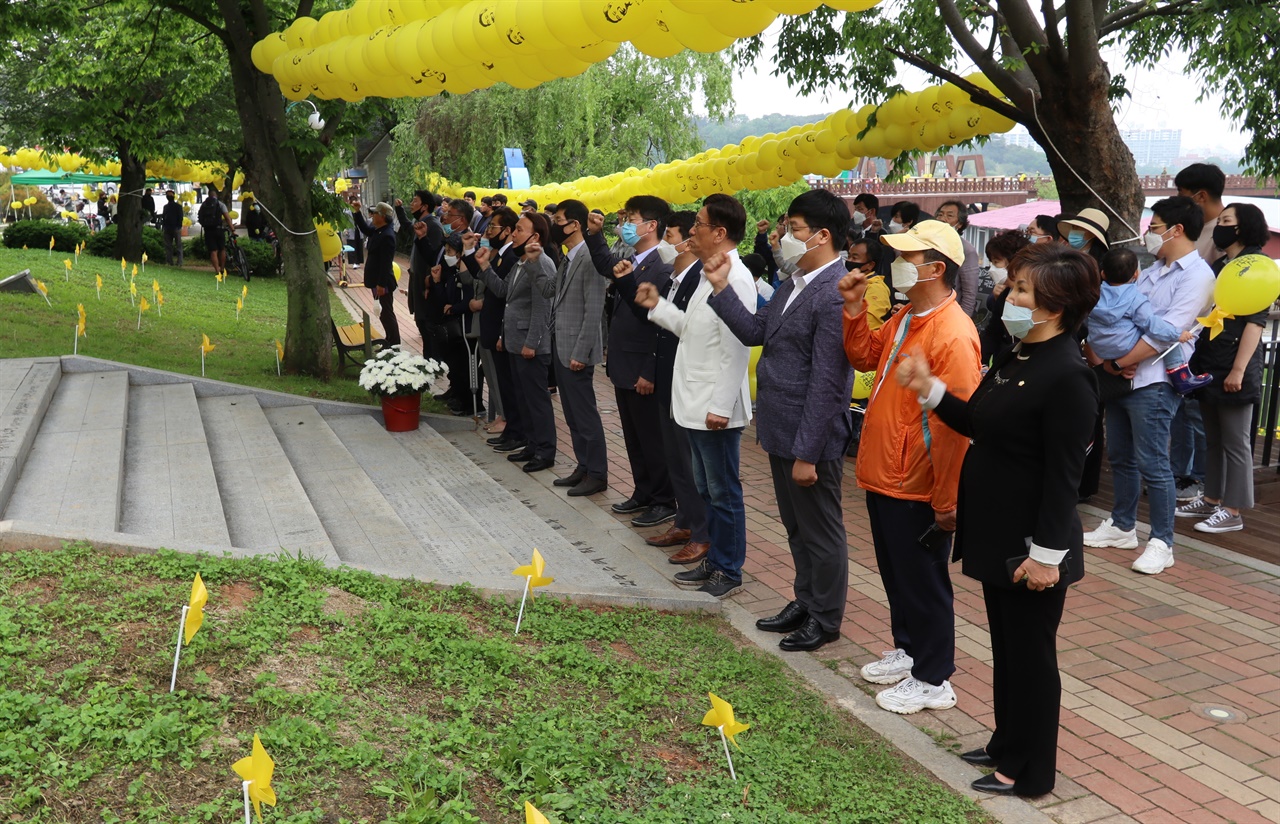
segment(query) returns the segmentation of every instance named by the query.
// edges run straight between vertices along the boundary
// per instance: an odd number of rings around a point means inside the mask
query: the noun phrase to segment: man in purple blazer
[[[764,347],[757,366],[757,428],[762,448],[769,454],[775,493],[795,566],[794,599],[778,615],[756,621],[759,629],[787,634],[779,644],[786,651],[814,650],[838,638],[847,596],[847,541],[840,502],[845,450],[852,432],[849,411],[853,373],[843,349],[842,300],[836,284],[847,271],[837,252],[844,248],[850,213],[841,199],[826,190],[812,190],[794,198],[787,212],[787,233],[780,243],[780,256],[798,270],[754,316],[729,295],[724,297],[726,266],[720,261],[707,261],[703,274],[716,291],[708,303],[743,344]]]

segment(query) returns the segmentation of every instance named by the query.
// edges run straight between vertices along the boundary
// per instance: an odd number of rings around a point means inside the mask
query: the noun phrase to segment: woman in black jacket
[[[1266,322],[1267,310],[1250,315],[1225,319],[1222,332],[1213,338],[1203,330],[1189,364],[1196,373],[1209,373],[1214,381],[1196,392],[1204,422],[1206,446],[1205,486],[1202,496],[1175,509],[1176,516],[1203,518],[1194,529],[1209,533],[1240,531],[1244,526],[1241,511],[1254,505],[1252,442],[1252,408],[1261,398],[1263,351],[1259,344]],[[1216,275],[1231,261],[1243,255],[1259,255],[1271,232],[1259,207],[1247,204],[1229,204],[1221,213],[1213,233],[1215,246],[1226,253],[1212,265]]]
[[[954,430],[973,439],[961,471],[954,550],[964,574],[982,583],[993,653],[993,694],[995,729],[986,747],[963,754],[965,761],[997,770],[972,784],[975,790],[1036,797],[1054,788],[1061,687],[1055,644],[1068,586],[1084,577],[1082,529],[1076,509],[1077,491],[1098,408],[1096,383],[1073,333],[1099,299],[1100,275],[1092,257],[1059,244],[1037,244],[1022,249],[1011,262],[1010,285],[1003,321],[1018,343],[1001,351],[968,402],[949,394],[920,357],[898,366],[896,380],[920,394],[923,405]]]
[[[396,251],[396,241],[394,229],[395,215],[393,207],[383,201],[375,205],[371,212],[370,221],[366,221],[362,213],[359,200],[352,203],[353,220],[361,233],[368,237],[364,285],[370,289],[374,298],[381,306],[380,317],[387,347],[399,345],[401,341],[394,306],[396,283],[392,267]]]

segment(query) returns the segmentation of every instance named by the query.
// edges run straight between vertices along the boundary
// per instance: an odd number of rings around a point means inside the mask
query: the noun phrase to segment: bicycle
[[[246,282],[250,281],[251,274],[247,259],[237,240],[236,233],[228,231],[227,236],[227,265],[228,269],[238,272]]]

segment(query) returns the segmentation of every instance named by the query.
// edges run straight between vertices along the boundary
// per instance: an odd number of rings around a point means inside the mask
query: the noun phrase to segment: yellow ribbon
[[[1208,316],[1196,318],[1198,323],[1210,330],[1209,333],[1210,340],[1214,339],[1223,331],[1224,327],[1223,321],[1227,319],[1234,319],[1234,315],[1230,313],[1223,311],[1219,306],[1215,305]]]

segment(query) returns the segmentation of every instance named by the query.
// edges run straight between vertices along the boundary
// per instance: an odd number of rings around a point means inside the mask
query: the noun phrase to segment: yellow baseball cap
[[[949,225],[941,221],[929,219],[920,221],[904,233],[882,235],[881,242],[898,251],[916,251],[935,250],[959,265],[963,264],[965,255],[959,234]]]

